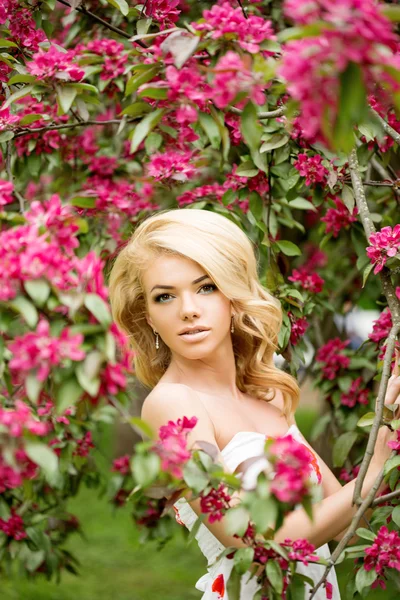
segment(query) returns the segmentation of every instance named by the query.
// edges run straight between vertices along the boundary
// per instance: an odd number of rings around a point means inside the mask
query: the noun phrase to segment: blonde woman
[[[203,439],[221,449],[219,459],[228,471],[238,471],[245,460],[262,454],[266,436],[283,436],[289,433],[302,443],[308,445],[297,428],[294,417],[299,397],[299,388],[295,379],[275,366],[273,360],[282,318],[280,302],[259,283],[256,259],[252,243],[241,229],[230,220],[213,212],[194,209],[178,209],[158,213],[147,219],[137,228],[129,242],[117,257],[110,276],[110,295],[114,319],[128,335],[135,353],[135,369],[138,379],[151,390],[143,405],[142,416],[156,431],[169,420],[195,416],[199,420],[189,436],[189,445]],[[317,547],[319,556],[329,557],[328,541],[338,539],[349,525],[356,509],[352,504],[354,481],[342,486],[321,458],[315,453],[313,476],[320,487],[320,500],[314,504],[314,518],[312,522],[301,507],[288,515],[276,535],[276,541],[305,538]],[[227,600],[226,583],[234,562],[226,557],[214,562],[226,546],[242,547],[245,543],[227,533],[223,520],[201,526],[195,537],[208,561],[209,570],[195,585],[203,593],[203,600]],[[386,442],[393,436],[387,427],[382,427],[363,488],[363,495],[367,494],[390,452]],[[200,512],[199,501],[180,500],[176,504],[177,520],[191,529]],[[251,600],[257,590],[257,581],[244,574],[241,581],[241,600]],[[318,581],[324,569],[321,565],[298,566],[297,570]],[[386,399],[387,403],[398,402],[400,383],[392,377]],[[335,572],[331,570],[328,581],[332,586],[333,600],[340,598]],[[316,597],[321,600],[326,599],[325,590],[320,587]],[[253,472],[247,486],[256,481],[257,472]]]

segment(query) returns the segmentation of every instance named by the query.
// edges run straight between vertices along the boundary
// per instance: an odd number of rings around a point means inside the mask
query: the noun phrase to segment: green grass
[[[67,547],[80,559],[80,578],[64,572],[60,584],[42,579],[30,582],[16,577],[0,582],[1,600],[190,600],[198,600],[202,594],[193,587],[198,578],[206,572],[205,559],[194,542],[187,546],[186,531],[177,525],[175,538],[159,552],[153,542],[139,545],[137,532],[130,516],[128,506],[114,511],[104,498],[100,499],[96,490],[83,488],[78,496],[69,502],[69,510],[80,518],[87,539],[74,534]],[[315,417],[315,412],[307,409],[296,415],[297,423],[307,438]],[[351,576],[352,562],[348,561],[337,568],[343,600],[345,600],[345,587],[347,578]],[[391,592],[388,588],[387,592],[372,592],[367,600],[396,600],[400,592]],[[112,448],[111,431],[105,431],[102,443],[104,447]],[[102,469],[106,469],[110,459],[96,453]]]

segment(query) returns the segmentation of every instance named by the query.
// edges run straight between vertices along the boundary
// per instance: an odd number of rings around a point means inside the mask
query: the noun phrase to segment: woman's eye
[[[159,303],[164,303],[171,295],[167,293],[163,293],[165,294],[161,294],[155,297],[155,301]],[[214,284],[206,284],[202,286],[199,291],[203,290],[205,288],[210,288],[212,292],[213,291],[217,289],[217,286]],[[166,299],[164,298],[167,297]]]

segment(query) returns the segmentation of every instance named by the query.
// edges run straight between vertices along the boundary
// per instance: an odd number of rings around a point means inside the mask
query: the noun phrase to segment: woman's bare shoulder
[[[171,420],[175,421],[185,416],[189,418],[196,416],[198,420],[205,426],[213,426],[208,414],[202,402],[195,391],[184,384],[176,383],[165,383],[163,382],[156,385],[146,398],[143,404],[141,414],[142,419],[148,422],[153,428],[157,428]]]

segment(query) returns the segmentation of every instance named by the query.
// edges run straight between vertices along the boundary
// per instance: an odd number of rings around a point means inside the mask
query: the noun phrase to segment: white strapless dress
[[[195,586],[198,590],[204,592],[200,599],[205,600],[229,600],[225,586],[233,567],[233,560],[225,557],[217,560],[218,556],[226,549],[204,524],[201,524],[195,537],[201,551],[207,559],[208,567],[207,573],[198,580]],[[246,459],[264,455],[265,435],[257,432],[238,432],[221,452],[226,466],[232,473]],[[175,503],[174,508],[177,522],[191,530],[197,519],[197,515],[185,499],[181,498]],[[250,580],[250,574],[245,573],[241,579],[240,600],[252,600],[259,587],[255,577]],[[250,487],[256,483],[259,472],[267,466],[267,459],[263,457],[248,469],[242,481],[244,487]],[[311,578],[315,583],[319,581],[325,570],[325,566],[310,562],[307,566],[297,562],[297,571]],[[332,567],[327,580],[332,584],[332,600],[340,600],[340,594],[336,574]],[[321,485],[321,477],[317,457],[314,458],[311,479],[316,484]],[[301,443],[305,443],[296,425],[292,425],[286,433]],[[327,560],[330,556],[330,551],[327,543],[314,552]],[[326,600],[326,588],[320,587],[315,596],[315,600]],[[306,583],[306,599],[310,588]]]

